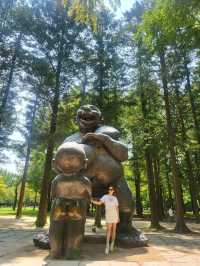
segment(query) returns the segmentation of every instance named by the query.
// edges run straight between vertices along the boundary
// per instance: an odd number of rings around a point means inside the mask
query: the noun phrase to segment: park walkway
[[[16,221],[12,216],[0,216],[0,265],[3,266],[40,266],[44,265],[51,266],[200,266],[200,230],[200,225],[193,223],[189,224],[190,228],[199,233],[199,234],[186,235],[182,236],[168,231],[155,232],[148,229],[149,225],[149,222],[140,220],[135,221],[136,226],[145,232],[145,233],[149,239],[149,247],[128,249],[117,248],[114,252],[108,256],[104,255],[104,245],[100,244],[88,244],[84,243],[81,258],[77,261],[61,261],[51,260],[48,256],[48,250],[40,250],[34,247],[32,239],[34,234],[41,231],[34,228],[34,217],[23,217],[20,221]],[[92,220],[88,219],[86,229],[89,234],[91,231]],[[162,224],[169,229],[173,227],[173,224]],[[96,234],[102,234],[105,230],[101,230]]]

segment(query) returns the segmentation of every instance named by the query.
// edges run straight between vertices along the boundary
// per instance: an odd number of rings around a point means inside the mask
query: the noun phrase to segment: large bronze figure
[[[57,248],[58,243],[62,233],[58,222],[60,222],[67,227],[71,226],[71,233],[66,234],[66,238],[72,239],[75,246],[76,239],[82,239],[84,229],[86,210],[83,206],[83,213],[77,207],[76,211],[82,217],[79,220],[82,229],[77,235],[73,234],[73,224],[69,220],[69,215],[66,210],[61,216],[56,216],[56,208],[62,213],[66,205],[70,198],[73,206],[73,199],[77,200],[77,198],[82,202],[87,201],[89,195],[86,191],[90,190],[89,182],[84,188],[83,183],[84,176],[88,178],[91,182],[92,194],[93,197],[101,197],[106,191],[109,185],[113,185],[116,187],[118,202],[119,200],[120,221],[117,233],[117,240],[130,246],[145,246],[147,240],[142,233],[132,226],[133,204],[133,200],[131,192],[125,180],[121,162],[127,160],[128,156],[128,151],[126,146],[119,141],[120,134],[118,130],[113,127],[103,125],[101,112],[98,108],[92,105],[85,105],[78,108],[76,120],[79,126],[79,132],[67,137],[64,142],[59,148],[55,157],[54,163],[54,169],[60,173],[53,183],[52,192],[55,199],[52,208],[50,234],[50,244],[52,249],[57,251],[50,251],[53,257],[60,257],[56,255],[59,249],[63,249],[63,247]],[[71,246],[72,250],[80,247],[80,240],[77,247]],[[70,252],[67,250],[68,244],[66,244],[64,253]],[[56,181],[57,186],[53,185]],[[66,239],[66,243],[70,241]],[[68,254],[66,257],[70,257]]]

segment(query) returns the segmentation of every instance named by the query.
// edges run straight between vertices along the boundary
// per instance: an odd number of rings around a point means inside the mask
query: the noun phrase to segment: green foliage
[[[159,173],[165,208],[169,206],[171,185],[172,200],[174,199],[167,133],[166,128],[166,119],[161,81],[159,54],[163,50],[165,54],[168,86],[173,129],[176,134],[175,148],[182,179],[183,197],[188,209],[191,208],[191,194],[189,190],[188,169],[185,158],[185,150],[189,151],[196,182],[199,186],[200,161],[199,154],[200,144],[198,140],[198,133],[194,125],[194,116],[191,104],[191,96],[193,96],[197,124],[200,124],[200,95],[199,91],[200,79],[199,49],[200,23],[199,19],[200,9],[200,4],[198,0],[162,0],[136,2],[131,10],[119,21],[114,18],[114,14],[106,9],[102,1],[61,1],[45,0],[28,1],[27,6],[23,0],[16,5],[4,0],[0,5],[0,37],[1,41],[0,46],[0,101],[1,101],[11,64],[17,36],[22,33],[22,44],[16,60],[14,77],[11,86],[11,92],[6,117],[8,128],[0,137],[0,149],[10,146],[20,152],[24,153],[25,141],[18,146],[10,142],[8,138],[17,123],[17,128],[27,140],[27,130],[30,125],[31,110],[23,116],[21,124],[16,120],[15,110],[17,94],[28,110],[37,94],[38,104],[33,131],[30,160],[25,199],[29,203],[34,201],[35,193],[40,191],[44,170],[44,166],[52,115],[55,110],[55,92],[58,88],[58,111],[56,121],[55,141],[54,150],[62,143],[64,139],[78,130],[75,119],[78,107],[84,103],[95,104],[101,109],[105,124],[114,126],[120,130],[124,142],[128,144],[129,150],[129,159],[124,165],[125,176],[134,194],[136,193],[135,184],[137,172],[139,171],[141,198],[144,208],[149,208],[149,200],[145,151],[150,152],[152,157],[152,167],[155,160],[159,161]],[[4,173],[0,173],[0,202],[13,201],[15,189],[21,178]],[[180,100],[186,135],[184,142],[183,140],[175,88],[179,88]],[[191,86],[191,94],[188,93],[185,62],[188,66]],[[58,80],[58,62],[62,63]],[[116,4],[120,1],[109,1]],[[51,171],[51,177],[55,174]]]
[[[76,0],[72,1],[68,0],[60,0],[61,4],[65,4],[63,5],[69,7],[69,11],[68,12],[69,16],[74,17],[77,22],[85,23],[91,25],[94,31],[96,31],[98,26],[98,22],[97,15],[98,11],[106,9],[106,7],[103,0],[91,0],[87,1],[83,0]],[[120,0],[110,0],[109,3],[115,10],[116,6],[120,6]]]
[[[39,192],[40,190],[41,184],[43,172],[43,167],[45,158],[45,154],[38,150],[33,150],[31,156],[31,162],[29,167],[28,178],[28,182],[29,186],[34,190],[32,191]]]

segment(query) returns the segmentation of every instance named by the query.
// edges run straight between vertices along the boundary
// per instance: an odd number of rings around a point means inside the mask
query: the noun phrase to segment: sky
[[[126,11],[130,10],[133,5],[135,1],[136,0],[121,0],[121,6],[118,8],[117,13],[117,17],[120,16],[118,17],[122,16],[122,14]]]
[[[119,8],[118,6],[116,13],[116,17],[120,18],[125,11],[130,10],[133,5],[133,3],[136,1],[134,0],[121,0],[121,4]],[[110,6],[109,4],[109,0],[105,0],[106,5]]]
[[[8,158],[7,163],[1,164],[0,163],[0,168],[6,169],[6,170],[10,172],[17,173],[18,171],[17,167],[16,162],[19,161],[19,160],[14,152],[10,151],[5,153]],[[119,18],[121,17],[124,12],[130,10],[133,5],[135,1],[136,0],[121,0],[121,5],[116,11],[116,17]],[[22,136],[20,136],[19,132],[14,132],[12,136],[10,137],[16,140],[22,140]],[[26,108],[26,105],[22,105],[21,108],[19,108],[18,113],[22,112],[26,111],[21,109],[25,108],[24,109]],[[108,3],[109,0],[104,0]],[[23,106],[23,108],[22,107]]]

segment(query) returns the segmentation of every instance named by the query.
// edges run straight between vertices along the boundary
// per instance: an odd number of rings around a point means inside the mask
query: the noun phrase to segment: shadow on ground
[[[155,246],[159,247],[161,250],[163,246],[166,249],[170,249],[174,251],[178,251],[182,252],[186,254],[196,254],[198,250],[199,253],[200,239],[199,234],[194,234],[182,235],[173,233],[168,231],[168,232],[164,234],[162,233],[146,233],[146,237],[147,236],[149,240],[149,244]]]
[[[149,246],[147,247],[134,248],[128,249],[118,248],[112,253],[107,256],[104,253],[105,244],[98,244],[84,243],[82,249],[81,258],[77,261],[54,261],[49,258],[49,251],[37,249],[33,244],[33,235],[44,230],[34,228],[34,218],[25,218],[19,221],[16,220],[12,217],[8,217],[4,218],[0,217],[0,265],[3,266],[17,265],[24,266],[42,266],[46,260],[47,265],[59,266],[63,265],[68,266],[66,265],[74,266],[83,265],[87,261],[102,261],[101,266],[108,261],[110,266],[115,261],[122,263],[125,262],[133,262],[133,265],[143,265],[143,261],[149,263],[154,262],[153,266],[157,265],[156,262],[161,262],[175,259],[192,261],[192,259],[196,261],[200,254],[199,248],[200,244],[200,238],[198,234],[186,235],[182,235],[176,234],[168,230],[155,232],[151,230],[146,230],[149,226],[149,222],[145,221],[135,221],[136,227],[144,231],[149,241]],[[88,219],[86,228],[88,232],[91,232],[93,221],[92,219]],[[193,224],[189,224],[192,230],[199,231],[199,225]],[[101,234],[105,235],[105,225],[97,234],[101,235]],[[175,224],[168,225],[163,223],[163,226],[170,230]]]

